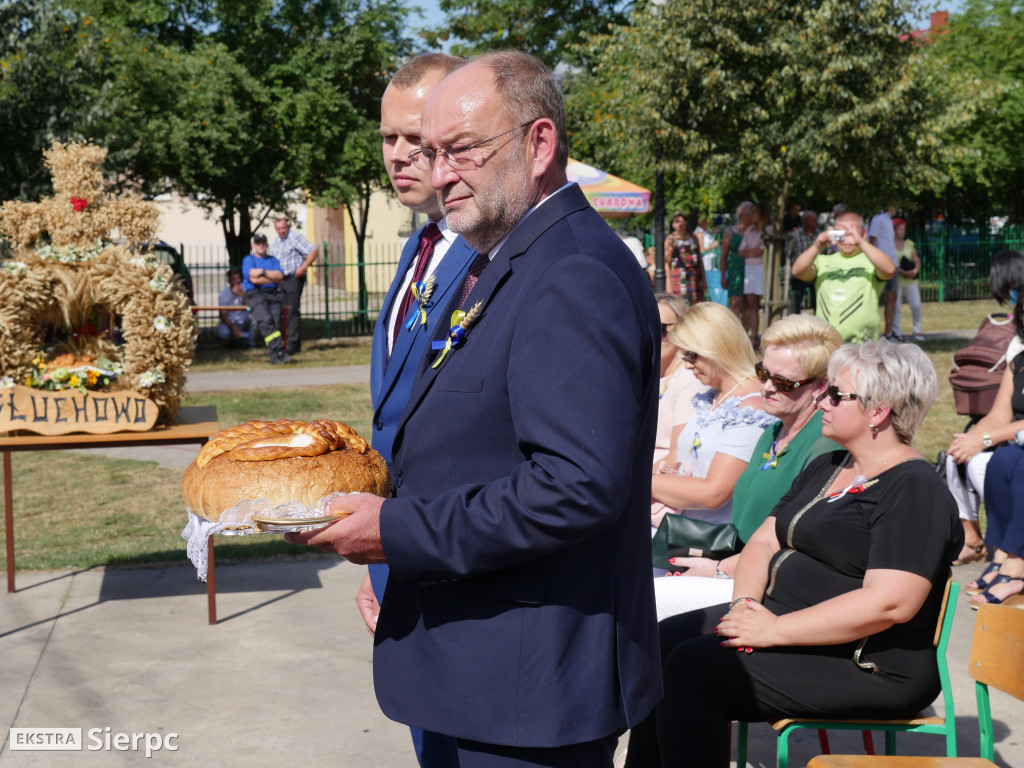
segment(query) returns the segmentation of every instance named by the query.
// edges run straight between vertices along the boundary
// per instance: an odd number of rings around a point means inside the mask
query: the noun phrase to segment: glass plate
[[[312,518],[271,518],[257,516],[253,517],[253,527],[255,532],[266,533],[281,533],[314,530],[328,525],[347,516],[350,513],[344,513]]]

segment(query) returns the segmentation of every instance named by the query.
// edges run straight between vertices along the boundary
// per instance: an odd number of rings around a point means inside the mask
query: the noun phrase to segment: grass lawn
[[[13,453],[16,542],[16,560],[19,570],[78,568],[186,560],[181,532],[186,520],[180,489],[180,472],[148,462],[110,459],[56,451]],[[370,434],[371,404],[367,386],[328,386],[269,390],[244,390],[201,393],[185,398],[184,405],[216,405],[220,426],[226,427],[252,419],[332,417],[348,423],[362,435]],[[914,441],[916,446],[929,461],[948,446],[953,433],[962,430],[967,418],[956,414],[948,378],[954,352],[966,343],[962,338],[922,342],[938,373],[941,393]],[[986,313],[999,310],[995,302],[961,302],[924,305],[924,332],[975,330]],[[287,544],[278,536],[252,536],[217,540],[218,559],[307,556],[312,550]],[[366,340],[337,340],[305,345],[300,365],[346,365],[368,363],[370,346]],[[265,367],[265,352],[227,352],[218,346],[200,349],[195,370],[247,370]],[[910,329],[909,310],[905,308],[904,330]]]

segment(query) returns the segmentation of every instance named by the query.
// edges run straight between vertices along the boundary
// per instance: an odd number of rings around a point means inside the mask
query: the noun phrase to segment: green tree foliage
[[[227,246],[237,260],[247,250],[252,231],[273,212],[283,211],[296,188],[320,200],[356,205],[359,182],[373,183],[382,177],[378,151],[376,168],[352,157],[350,137],[365,131],[367,120],[378,120],[379,100],[391,71],[412,45],[403,32],[406,9],[401,0],[82,0],[57,5],[57,0],[15,0],[26,6],[16,17],[35,29],[38,5],[51,4],[70,25],[99,30],[83,40],[106,48],[99,76],[78,61],[65,63],[72,51],[36,44],[37,49],[53,48],[44,58],[51,71],[70,67],[89,85],[74,97],[76,106],[97,112],[97,120],[76,122],[75,129],[109,148],[108,163],[124,185],[156,193],[172,188],[219,215]]]
[[[769,201],[781,215],[782,201],[791,194],[824,195],[865,211],[945,183],[954,148],[941,137],[970,121],[979,111],[978,89],[958,89],[955,80],[940,78],[926,60],[926,49],[907,37],[913,6],[909,0],[815,0],[799,3],[771,0],[750,3],[733,0],[669,0],[665,6],[637,5],[628,25],[618,25],[606,34],[591,37],[586,46],[594,69],[569,83],[574,149],[616,154],[619,164],[651,175],[656,167],[705,192],[708,198],[754,194]]]
[[[1024,221],[1024,153],[1021,149],[1021,139],[1024,134],[1024,2],[1020,0],[967,0],[961,13],[951,18],[948,33],[939,37],[935,46],[937,66],[973,83],[995,84],[1000,89],[989,107],[953,136],[968,149],[954,169],[957,185],[964,187],[965,201],[975,214],[987,212],[1008,215],[1016,222]]]
[[[587,34],[602,31],[610,24],[624,23],[626,4],[618,0],[445,0],[440,0],[439,6],[446,14],[446,26],[440,29],[424,30],[424,37],[429,46],[437,46],[439,42],[453,38],[463,41],[452,45],[451,52],[457,55],[473,55],[489,50],[512,48],[534,54],[552,68],[560,62],[576,62],[582,50],[577,47]]]
[[[42,151],[54,139],[81,138],[80,129],[97,122],[103,115],[100,106],[90,97],[102,86],[104,61],[109,44],[92,19],[69,11],[53,0],[12,0],[0,3],[0,137],[0,199],[36,199],[51,191],[49,173],[43,163]]]

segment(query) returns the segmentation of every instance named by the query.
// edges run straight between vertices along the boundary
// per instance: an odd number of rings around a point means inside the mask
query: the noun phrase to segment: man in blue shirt
[[[243,286],[246,292],[246,302],[251,310],[252,322],[258,334],[262,336],[268,348],[271,363],[276,365],[290,363],[291,359],[285,351],[281,337],[282,297],[280,286],[284,277],[278,258],[267,255],[268,242],[266,235],[256,234],[252,240],[252,252],[244,258],[242,264]]]

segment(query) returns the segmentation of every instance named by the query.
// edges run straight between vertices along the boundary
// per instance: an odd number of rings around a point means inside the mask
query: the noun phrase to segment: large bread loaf
[[[343,423],[323,420],[309,423],[280,420],[276,422],[252,422],[225,430],[210,440],[184,473],[182,489],[187,508],[196,515],[211,521],[218,520],[222,512],[247,499],[265,499],[275,506],[295,501],[314,508],[319,499],[333,492],[367,492],[385,496],[390,492],[390,476],[384,459]]]

